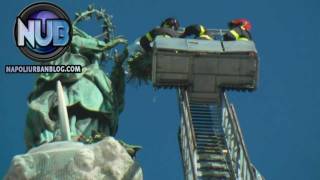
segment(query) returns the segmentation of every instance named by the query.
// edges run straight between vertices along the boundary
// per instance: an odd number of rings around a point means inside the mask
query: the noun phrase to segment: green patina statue
[[[73,23],[73,37],[71,46],[65,54],[56,60],[44,64],[53,65],[82,65],[82,73],[45,73],[39,74],[35,87],[29,96],[28,101],[28,109],[25,137],[26,144],[28,149],[44,143],[61,140],[61,131],[59,125],[58,107],[57,100],[56,84],[58,80],[62,83],[70,125],[70,130],[72,141],[81,141],[87,143],[95,142],[101,139],[105,136],[114,136],[117,130],[119,115],[123,110],[124,106],[125,76],[122,65],[128,54],[126,49],[120,54],[116,53],[112,53],[116,46],[122,44],[127,46],[127,40],[122,37],[113,37],[113,27],[109,15],[103,10],[98,10],[90,6],[87,11],[77,14],[77,17]],[[76,27],[78,22],[92,18],[94,16],[103,21],[103,41],[97,37],[93,37]],[[102,61],[106,61],[110,59],[114,60],[112,71],[110,75],[106,74],[102,68]]]

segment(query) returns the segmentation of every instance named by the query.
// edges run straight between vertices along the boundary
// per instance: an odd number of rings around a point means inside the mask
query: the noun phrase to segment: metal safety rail
[[[264,179],[251,163],[244,142],[243,138],[233,106],[229,104],[228,100],[225,94],[221,96],[221,100],[216,103],[208,103],[190,102],[189,100],[187,91],[180,89],[179,91],[179,99],[181,118],[181,124],[179,134],[180,148],[182,156],[185,175],[186,180],[230,180],[234,179],[249,180],[262,180]]]
[[[178,89],[178,98],[181,121],[181,122],[179,131],[178,136],[180,148],[180,153],[182,157],[182,161],[184,170],[185,180],[197,180],[197,170],[196,159],[197,155],[196,148],[196,141],[195,134],[192,122],[191,115],[187,93],[187,92],[181,89]]]
[[[234,106],[231,104],[229,102],[226,94],[224,93],[222,97],[222,125],[224,132],[228,148],[228,152],[230,156],[233,170],[237,179],[252,180],[264,180],[264,178],[259,172],[251,163],[246,146],[245,145],[244,140],[235,110]]]
[[[223,35],[230,30],[226,29],[207,29],[208,33],[209,36],[215,40],[219,40],[223,41]],[[183,28],[180,28],[177,32],[178,35],[182,35],[185,30],[185,28],[181,27]]]

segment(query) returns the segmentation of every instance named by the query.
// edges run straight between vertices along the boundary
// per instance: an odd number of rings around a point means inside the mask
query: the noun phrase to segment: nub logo
[[[25,55],[31,59],[40,62],[45,62],[49,61],[54,60],[61,56],[68,48],[72,38],[72,28],[69,17],[67,15],[62,9],[55,5],[50,3],[44,2],[32,4],[24,9],[19,15],[16,20],[14,31],[15,38],[17,46],[21,51]]]

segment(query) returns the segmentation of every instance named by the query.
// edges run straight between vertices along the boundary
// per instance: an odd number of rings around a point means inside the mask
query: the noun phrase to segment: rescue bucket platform
[[[155,87],[184,87],[188,89],[190,99],[194,101],[205,102],[211,102],[217,100],[221,89],[234,90],[255,90],[257,86],[258,76],[258,59],[256,47],[253,41],[231,41],[188,39],[159,37],[158,36],[154,42],[152,62],[152,82]]]

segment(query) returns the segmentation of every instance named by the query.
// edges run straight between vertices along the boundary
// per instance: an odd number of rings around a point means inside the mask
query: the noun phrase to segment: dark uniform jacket
[[[242,26],[238,26],[230,30],[225,34],[224,35],[223,37],[225,41],[242,40],[247,40],[245,41],[252,40],[252,38],[250,32],[245,30],[242,28],[240,27]]]
[[[161,27],[159,28],[155,28],[153,29],[145,35],[140,38],[140,46],[147,52],[151,51],[152,49],[150,45],[151,41],[152,43],[156,37],[156,36],[161,35],[172,37],[176,37],[178,36],[177,32],[170,28]]]
[[[192,25],[190,25],[186,27],[184,32],[183,33],[180,37],[180,38],[184,38],[190,36],[194,36],[194,38],[201,39],[212,40],[212,38],[208,33],[207,29],[202,25],[196,24]]]

